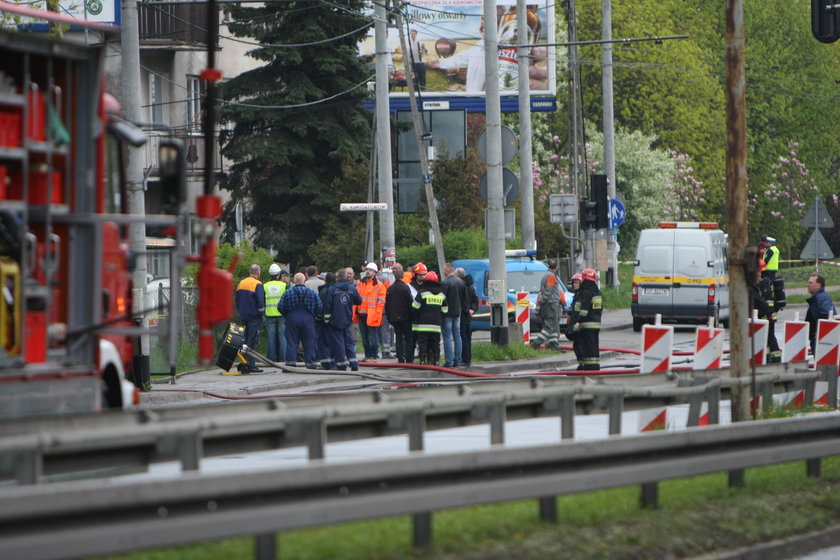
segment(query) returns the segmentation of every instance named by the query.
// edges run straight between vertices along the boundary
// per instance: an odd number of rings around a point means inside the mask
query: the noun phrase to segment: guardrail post
[[[321,459],[325,458],[326,427],[323,421],[307,422],[304,428],[304,436],[308,450],[308,457],[310,460]]]
[[[609,435],[620,434],[621,432],[621,424],[623,409],[623,400],[624,396],[622,392],[608,397],[609,417]]]
[[[558,521],[557,508],[557,501],[556,496],[552,496],[548,497],[541,497],[538,499],[539,505],[539,512],[540,520],[546,522],[555,523]]]
[[[17,455],[15,468],[16,472],[16,479],[19,484],[38,484],[43,474],[43,455],[38,451],[34,451],[24,452]]]
[[[720,388],[719,384],[715,384],[714,386],[710,387],[706,390],[706,397],[708,404],[708,425],[716,425],[720,423]]]
[[[179,436],[177,444],[180,458],[182,471],[199,470],[200,466],[200,461],[203,455],[203,441],[198,433]]]
[[[828,389],[827,393],[828,401],[828,405],[832,408],[837,409],[838,393],[838,366],[827,365],[829,366],[820,366],[821,372],[823,372],[828,384]]]
[[[505,443],[505,433],[506,407],[501,403],[490,406],[488,412],[489,420],[491,431],[491,445],[501,445]]]
[[[413,513],[413,545],[417,548],[429,548],[432,543],[432,516],[431,512]]]
[[[273,533],[254,536],[254,540],[255,560],[276,560],[277,556],[277,548],[276,535]]]
[[[417,548],[427,548],[431,546],[432,542],[432,512],[413,513],[413,545]],[[424,449],[425,416],[423,412],[406,414],[404,419],[408,435],[410,451],[420,451]]]
[[[687,426],[691,427],[699,425],[700,416],[703,400],[703,395],[692,395],[688,397],[689,405],[689,409],[687,422]]]
[[[806,460],[806,476],[810,478],[817,478],[821,477],[821,458],[815,458]]]
[[[641,494],[640,498],[641,506],[645,508],[658,508],[658,482],[650,482],[641,484]]]
[[[574,395],[568,395],[560,397],[561,436],[562,439],[574,439],[575,428],[574,424],[575,420],[575,404]]]
[[[771,382],[764,382],[760,383],[759,388],[759,394],[761,395],[762,403],[762,412],[767,413],[773,406],[774,382],[770,381]]]
[[[730,488],[739,487],[743,487],[745,483],[745,469],[735,469],[728,472],[728,484]]]

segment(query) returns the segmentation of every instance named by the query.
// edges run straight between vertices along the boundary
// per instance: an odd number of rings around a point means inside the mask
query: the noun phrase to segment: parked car
[[[516,300],[516,292],[527,292],[530,303],[530,330],[538,333],[542,328],[542,322],[536,311],[536,301],[539,294],[541,281],[549,269],[545,263],[534,259],[535,251],[506,251],[507,288],[509,320],[515,322]],[[472,320],[472,330],[490,330],[491,326],[490,308],[488,296],[489,259],[454,260],[453,266],[464,268],[467,274],[472,276],[479,301],[479,308]],[[563,316],[568,310],[574,295],[561,280],[561,309]],[[561,324],[566,320],[561,317]]]

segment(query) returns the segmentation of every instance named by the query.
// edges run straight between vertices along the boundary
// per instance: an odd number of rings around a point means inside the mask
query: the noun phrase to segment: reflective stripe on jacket
[[[266,317],[274,317],[281,316],[282,314],[277,307],[281,297],[287,287],[286,283],[278,280],[274,280],[265,283],[264,286],[266,302],[266,306],[265,313]]]

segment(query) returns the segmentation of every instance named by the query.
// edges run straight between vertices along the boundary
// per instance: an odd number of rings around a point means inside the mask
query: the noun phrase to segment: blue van
[[[508,310],[511,322],[515,321],[516,291],[527,291],[529,295],[531,313],[530,326],[532,332],[539,332],[542,328],[540,319],[536,314],[536,301],[539,294],[541,281],[549,269],[545,263],[536,260],[530,255],[531,251],[506,251],[506,262],[508,297]],[[489,259],[467,259],[453,261],[455,268],[464,268],[467,274],[472,276],[479,301],[479,307],[472,320],[472,330],[490,330],[491,326],[490,308],[488,296]],[[561,282],[560,286],[562,310],[565,315],[575,295]]]

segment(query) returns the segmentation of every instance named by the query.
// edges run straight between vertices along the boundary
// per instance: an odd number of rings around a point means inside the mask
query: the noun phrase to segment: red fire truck
[[[130,374],[139,330],[132,315],[130,261],[127,239],[129,223],[139,218],[128,216],[122,163],[125,144],[143,142],[143,132],[112,114],[113,100],[105,91],[103,78],[104,48],[48,37],[44,34],[2,29],[0,33],[0,290],[0,417],[8,417],[89,411],[130,406],[138,398],[135,386],[125,378]],[[221,304],[211,296],[202,298],[211,309],[198,309],[204,360],[212,350],[212,337],[207,341],[213,322],[229,317],[232,281],[228,273],[215,269],[215,241],[208,235],[200,255],[186,258],[203,263],[198,282],[202,295],[220,294]],[[198,217],[213,221],[221,207],[214,196],[203,196],[198,203]],[[166,168],[179,172],[183,166],[176,163]]]

